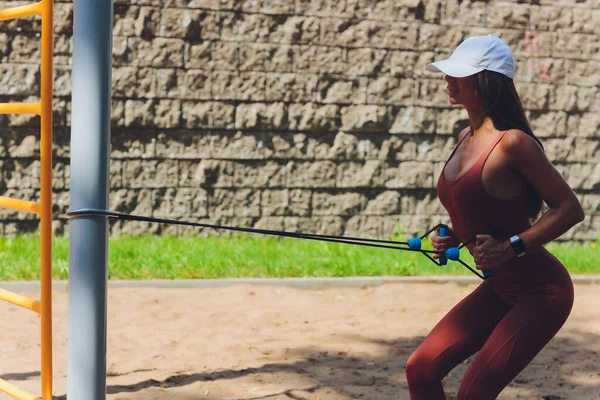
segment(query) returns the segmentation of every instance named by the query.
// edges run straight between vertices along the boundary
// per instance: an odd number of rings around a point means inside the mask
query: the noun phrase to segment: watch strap
[[[526,253],[526,249],[524,243],[518,235],[513,235],[510,239],[511,246],[514,252],[518,257],[523,257]]]

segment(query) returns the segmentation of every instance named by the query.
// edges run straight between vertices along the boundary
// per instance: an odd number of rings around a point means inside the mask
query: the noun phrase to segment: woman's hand
[[[442,237],[439,236],[439,228],[436,229],[430,239],[432,243],[433,250],[437,252],[441,252],[445,253],[446,250],[452,247],[457,247],[459,241],[454,232],[448,226],[448,236]],[[443,254],[432,253],[432,258],[436,259],[440,258]]]
[[[477,269],[482,270],[489,270],[499,266],[512,259],[515,255],[511,248],[509,240],[499,241],[494,238],[490,235],[484,234],[478,234],[476,237],[476,246],[472,249],[471,253],[474,259]]]

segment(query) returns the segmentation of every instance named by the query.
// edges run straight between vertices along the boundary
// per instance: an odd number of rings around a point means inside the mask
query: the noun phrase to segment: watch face
[[[513,236],[511,239],[511,248],[512,246],[514,252],[520,257],[520,256],[524,255],[525,251],[525,247],[523,241],[517,236]],[[513,238],[517,238],[514,241]]]

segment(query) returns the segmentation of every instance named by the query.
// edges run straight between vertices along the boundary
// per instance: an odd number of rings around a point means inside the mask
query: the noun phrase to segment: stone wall
[[[509,44],[517,59],[517,86],[533,128],[546,147],[547,155],[577,193],[586,210],[587,219],[560,239],[590,240],[600,236],[600,0],[474,1],[436,0],[123,0],[115,3],[111,187],[111,209],[123,212],[221,224],[372,237],[390,237],[401,223],[407,236],[449,219],[436,197],[435,183],[456,142],[457,132],[468,124],[463,109],[449,106],[442,75],[425,72],[427,63],[447,56],[468,36],[495,33]],[[65,232],[64,213],[68,210],[70,111],[70,67],[72,60],[72,2],[55,3],[55,225],[57,233]],[[33,101],[39,91],[39,18],[0,22],[0,101]],[[37,199],[39,170],[38,118],[13,115],[0,117],[0,194],[28,199]],[[0,235],[35,230],[38,222],[28,215],[1,210]],[[117,222],[112,227],[113,233],[192,233],[187,229]],[[0,1],[2,7],[19,5],[23,2]]]

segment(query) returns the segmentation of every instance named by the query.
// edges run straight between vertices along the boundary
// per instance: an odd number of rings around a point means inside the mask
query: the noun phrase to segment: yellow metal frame
[[[41,288],[39,301],[4,290],[0,290],[0,299],[36,312],[40,315],[41,323],[41,388],[43,400],[51,400],[53,376],[52,367],[52,206],[52,120],[53,64],[53,0],[42,0],[33,4],[0,10],[0,21],[37,15],[42,16],[41,52],[41,94],[39,103],[8,103],[0,104],[0,114],[36,114],[41,116],[41,128],[40,139],[41,185],[40,202],[34,202],[9,198],[0,196],[0,207],[38,214],[40,218],[40,280]],[[0,379],[0,390],[20,400],[32,400],[41,398],[24,391]]]

